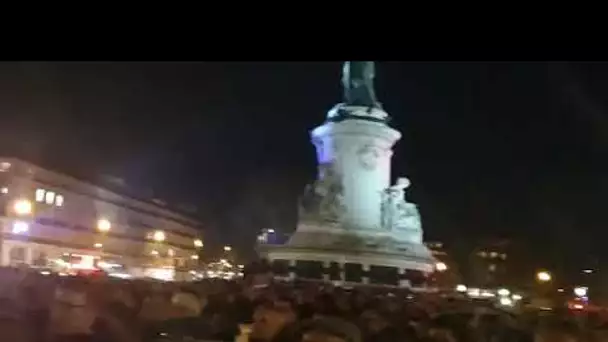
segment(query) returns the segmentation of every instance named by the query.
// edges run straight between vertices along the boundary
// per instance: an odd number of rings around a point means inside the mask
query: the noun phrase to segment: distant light
[[[63,206],[64,201],[64,197],[61,195],[56,195],[55,201],[55,205],[59,207]]]
[[[160,253],[156,250],[152,250],[150,254],[154,256],[160,255],[158,254]]]
[[[19,215],[23,216],[24,215],[28,215],[32,213],[32,202],[26,199],[19,199],[14,203],[13,208],[16,214]]]
[[[244,267],[244,265],[243,264],[239,264],[238,267],[239,269],[243,269]]]
[[[448,268],[446,264],[442,262],[437,262],[435,266],[436,270],[440,272],[446,271]]]
[[[194,246],[198,248],[200,248],[204,246],[203,241],[200,239],[195,239],[194,242]]]
[[[583,272],[587,274],[592,274],[594,271],[591,269],[584,269]]]
[[[585,307],[581,304],[575,304],[574,303],[573,308],[579,310],[581,310]]]
[[[501,296],[505,296],[505,297],[510,295],[510,291],[509,290],[505,288],[502,288],[497,291],[497,294]]]
[[[2,187],[1,189],[1,193],[4,194],[8,194],[8,192],[9,192],[7,187]]]
[[[44,201],[45,193],[46,191],[44,189],[40,189],[40,188],[36,190],[35,194],[35,198],[36,202],[42,202]]]
[[[229,252],[232,251],[232,247],[227,245],[223,247],[223,248],[225,252]]]
[[[50,275],[50,272],[48,271],[41,271],[40,274],[44,275],[47,276],[45,275]]]
[[[133,277],[129,274],[125,273],[109,273],[108,275],[109,277],[113,277],[123,279],[129,279]]]
[[[480,295],[480,289],[476,288],[470,288],[469,290],[468,288],[467,294],[472,297],[479,297]]]
[[[25,233],[29,231],[29,225],[27,222],[21,221],[16,221],[13,223],[12,232],[14,234],[20,234]]]
[[[191,259],[194,260],[198,260],[199,258],[199,256],[195,254],[193,255],[191,255]]]
[[[518,301],[523,299],[523,297],[521,295],[517,294],[513,294],[511,298],[515,301]]]
[[[500,300],[499,299],[501,305],[506,306],[512,306],[513,304],[513,300],[511,298],[507,297],[501,297]]]
[[[54,203],[55,197],[55,193],[51,191],[47,191],[45,195],[45,202],[50,205],[52,205]]]
[[[480,295],[482,296],[480,297],[492,298],[496,296],[493,292],[487,290],[483,290]]]
[[[160,242],[164,241],[166,237],[164,232],[162,230],[158,230],[153,233],[153,239],[158,242]]]
[[[268,229],[267,232],[272,234],[276,232],[275,231],[274,229]]]
[[[564,289],[563,288],[559,288],[558,287],[557,292],[563,293],[564,291]]]
[[[168,255],[168,256],[172,257],[176,254],[175,253],[173,249],[168,249],[167,253]]]
[[[574,293],[577,297],[584,297],[586,296],[588,292],[588,288],[586,287],[575,287],[573,291]]]
[[[103,246],[103,244],[101,243],[95,243],[94,246],[96,248],[102,248]]]
[[[220,263],[224,263],[223,264],[227,263],[227,260],[225,259],[220,259]]]
[[[104,218],[100,218],[97,222],[97,229],[101,232],[108,232],[111,228],[111,223],[108,219]]]
[[[462,284],[460,284],[456,286],[456,290],[457,292],[461,292],[462,293],[467,292],[467,286]]]
[[[550,273],[546,271],[539,271],[536,276],[537,280],[541,282],[547,282],[551,281],[552,277]]]

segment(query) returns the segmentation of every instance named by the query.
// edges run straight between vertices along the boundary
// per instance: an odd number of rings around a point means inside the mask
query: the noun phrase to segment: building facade
[[[14,158],[0,158],[0,200],[2,232],[0,247],[0,263],[4,266],[27,265],[41,267],[75,264],[85,268],[103,261],[105,265],[112,264],[145,275],[151,270],[164,269],[166,274],[195,267],[198,263],[198,253],[202,245],[200,225],[194,220],[170,210],[158,202],[138,200],[80,180]]]

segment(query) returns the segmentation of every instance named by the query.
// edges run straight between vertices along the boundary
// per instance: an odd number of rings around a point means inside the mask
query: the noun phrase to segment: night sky
[[[322,123],[328,109],[341,100],[340,75],[342,62],[288,63],[200,63],[0,63],[0,151],[95,181],[108,174],[126,179],[134,193],[162,198],[175,205],[185,202],[196,206],[210,236],[221,242],[250,247],[259,229],[270,226],[287,233],[295,228],[296,200],[303,187],[315,176],[314,152],[307,131]],[[608,64],[539,63],[379,63],[376,68],[377,96],[394,120],[390,123],[404,134],[393,156],[393,176],[406,175],[414,182],[407,196],[420,206],[426,238],[460,242],[464,237],[510,237],[542,244],[546,255],[572,255],[587,263],[590,256],[603,258],[607,234],[605,205],[608,192],[606,153],[608,149]]]

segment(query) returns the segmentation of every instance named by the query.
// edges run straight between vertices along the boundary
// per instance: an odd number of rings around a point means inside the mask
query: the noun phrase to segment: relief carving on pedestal
[[[381,210],[382,214],[382,225],[385,230],[392,232],[395,237],[399,240],[417,244],[421,244],[423,235],[420,215],[416,205],[405,200],[405,189],[409,186],[410,182],[407,178],[399,178],[397,184],[388,188],[384,191]]]
[[[313,183],[306,186],[304,193],[301,197],[300,202],[299,214],[301,219],[318,222],[326,222],[335,223],[339,222],[345,210],[343,202],[343,189],[342,180],[340,176],[336,171],[333,163],[319,165],[319,179]]]
[[[357,150],[357,154],[359,162],[364,169],[369,170],[374,170],[377,166],[383,152],[381,149],[371,144],[366,144]]]

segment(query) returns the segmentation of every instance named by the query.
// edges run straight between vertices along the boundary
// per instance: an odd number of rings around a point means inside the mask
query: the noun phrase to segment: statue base
[[[360,232],[342,228],[338,226],[309,223],[301,223],[285,245],[260,244],[258,250],[261,256],[269,260],[275,269],[275,275],[291,278],[325,281],[331,281],[337,284],[348,285],[373,285],[409,288],[421,290],[426,288],[426,279],[434,271],[435,261],[431,253],[424,244],[410,243],[396,240],[389,232],[373,231]]]

